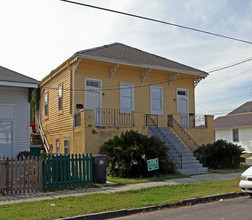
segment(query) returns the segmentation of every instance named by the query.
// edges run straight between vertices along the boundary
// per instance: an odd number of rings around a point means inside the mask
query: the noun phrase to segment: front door
[[[189,115],[188,98],[188,90],[184,89],[177,89],[177,113],[180,114],[180,123],[181,127],[185,128],[189,128]]]
[[[100,80],[94,79],[90,79],[86,78],[85,81],[85,86],[86,84],[85,91],[85,108],[94,111],[95,121],[95,125],[98,126],[102,126],[102,85],[102,81]]]

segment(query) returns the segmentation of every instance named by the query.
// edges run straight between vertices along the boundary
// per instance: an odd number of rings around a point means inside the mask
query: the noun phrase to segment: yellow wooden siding
[[[60,133],[72,130],[73,120],[72,116],[70,112],[70,96],[71,92],[70,87],[70,71],[71,70],[67,69],[52,79],[47,83],[41,87],[41,110],[42,108],[41,115],[41,120],[44,131],[49,134],[53,132],[54,133]],[[58,88],[59,84],[63,86],[62,105],[62,110],[58,110]],[[48,92],[48,116],[45,116],[44,111],[44,94]]]
[[[194,84],[193,79],[183,79],[183,77],[177,77],[176,80],[169,85],[168,81],[171,74],[165,74],[157,73],[153,71],[149,74],[142,84],[142,72],[140,71],[123,69],[119,67],[113,77],[111,81],[110,76],[110,67],[90,64],[85,63],[81,63],[78,67],[76,74],[76,92],[75,96],[76,104],[82,104],[85,108],[85,78],[88,78],[102,80],[102,107],[106,109],[120,109],[120,83],[131,83],[135,85],[134,92],[134,100],[135,112],[141,112],[145,114],[151,113],[150,98],[150,85],[160,86],[163,87],[163,97],[164,115],[177,113],[176,91],[178,87],[179,88],[188,89],[189,97],[189,112],[194,114]],[[78,111],[76,108],[76,112]]]

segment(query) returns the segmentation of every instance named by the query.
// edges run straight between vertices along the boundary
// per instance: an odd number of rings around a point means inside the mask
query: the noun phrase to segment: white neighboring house
[[[30,94],[33,89],[38,87],[38,81],[36,80],[0,66],[0,157],[4,156],[9,157],[16,157],[19,152],[25,151],[29,151],[30,139],[30,107],[29,100]]]
[[[214,121],[215,137],[215,141],[221,139],[237,144],[241,146],[244,148],[246,153],[252,153],[252,101],[249,101],[239,107],[225,116],[216,118]]]

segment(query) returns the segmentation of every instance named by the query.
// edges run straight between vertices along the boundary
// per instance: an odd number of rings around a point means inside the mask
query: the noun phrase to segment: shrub
[[[167,154],[168,150],[164,143],[157,138],[153,137],[148,137],[145,135],[141,134],[136,131],[131,130],[124,133],[123,132],[120,136],[116,136],[103,144],[100,148],[99,152],[108,156],[108,166],[110,175],[116,177],[145,177],[152,176],[155,174],[161,175],[162,174],[174,173],[173,164],[169,162]],[[147,160],[155,158],[159,158],[159,169],[155,171],[148,172],[147,167]]]
[[[194,152],[194,154],[199,161],[205,166],[215,169],[234,169],[239,167],[240,163],[246,161],[241,156],[244,149],[239,146],[232,143],[228,143],[227,141],[223,140],[218,140],[212,144],[203,145],[198,149]]]

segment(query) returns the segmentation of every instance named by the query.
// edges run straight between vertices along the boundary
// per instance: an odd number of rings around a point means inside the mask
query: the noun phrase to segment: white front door
[[[95,120],[95,125],[98,126],[102,126],[102,86],[102,82],[101,80],[93,79],[86,78],[85,81],[86,88],[85,91],[85,108],[90,110],[94,110]]]
[[[181,127],[185,128],[189,128],[189,114],[188,97],[188,90],[184,89],[177,89],[177,113],[180,114],[180,123]]]

